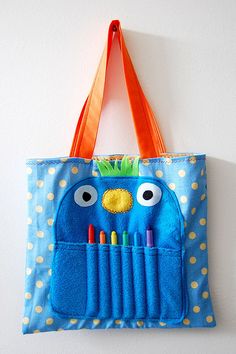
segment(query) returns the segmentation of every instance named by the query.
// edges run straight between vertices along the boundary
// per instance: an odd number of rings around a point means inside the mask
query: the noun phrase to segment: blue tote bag
[[[206,158],[204,154],[182,153],[167,153],[156,121],[139,83],[126,47],[119,21],[114,20],[109,27],[107,43],[90,93],[81,112],[69,157],[44,159],[31,159],[27,161],[28,191],[28,229],[25,284],[25,301],[23,321],[23,333],[82,329],[133,328],[165,328],[214,327],[215,323],[208,282]],[[139,156],[93,156],[101,111],[108,62],[113,40],[118,35],[128,93],[140,154]]]

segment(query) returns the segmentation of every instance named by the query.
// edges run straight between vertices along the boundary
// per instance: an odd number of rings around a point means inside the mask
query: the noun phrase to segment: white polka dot
[[[207,268],[203,267],[201,270],[202,275],[207,275],[208,271]]]
[[[180,170],[179,169],[178,174],[180,177],[184,177],[186,174],[185,170]]]
[[[48,325],[52,325],[54,321],[53,318],[47,318],[46,321],[47,326]]]
[[[202,293],[202,297],[205,299],[207,299],[209,296],[209,292],[207,291],[205,291]]]
[[[122,320],[117,319],[116,321],[115,319],[115,324],[117,325],[121,325],[122,321]]]
[[[28,199],[26,200],[31,200],[33,196],[31,192],[27,192],[26,198]]]
[[[175,190],[176,186],[175,183],[171,183],[167,186],[172,190]]]
[[[36,233],[36,236],[39,238],[43,238],[44,236],[44,232],[40,230],[39,229]]]
[[[100,320],[98,319],[94,319],[93,322],[94,325],[96,325],[100,324]]]
[[[29,216],[27,219],[27,224],[30,225],[32,224],[32,220]]]
[[[53,225],[54,221],[52,218],[49,218],[47,221],[48,225],[51,226]]]
[[[84,161],[87,165],[88,164],[91,162],[91,159],[86,159],[85,157]]]
[[[26,275],[31,275],[32,271],[32,269],[28,267],[26,269]]]
[[[198,282],[194,281],[192,281],[191,284],[191,288],[196,289],[198,286]]]
[[[69,159],[67,158],[61,158],[60,161],[64,163],[65,162]]]
[[[25,325],[29,324],[29,317],[24,317],[22,321],[23,324]]]
[[[142,163],[144,166],[148,166],[150,163],[148,159],[144,159],[143,158]]]
[[[38,329],[34,330],[33,333],[36,333],[34,334],[39,333],[40,333],[40,330]]]
[[[195,182],[194,183],[193,182],[191,186],[193,190],[197,190],[198,188],[198,184],[199,183]]]
[[[28,250],[32,250],[33,248],[33,243],[29,242],[27,244],[27,248]]]
[[[26,172],[28,175],[32,174],[32,168],[28,167],[26,168]]]
[[[36,205],[35,209],[37,213],[41,213],[43,211],[43,207],[40,205]]]
[[[185,325],[189,325],[190,324],[190,320],[187,318],[186,317],[183,321],[184,326]]]
[[[190,237],[188,238],[192,240],[196,238],[196,233],[192,231],[193,232],[190,232],[188,236]]]
[[[194,156],[190,157],[189,161],[191,164],[195,164],[196,162],[196,158],[197,157]]]
[[[54,245],[53,244],[49,244],[48,246],[48,250],[51,251],[53,251],[54,247]]]
[[[137,326],[140,327],[141,327],[145,324],[144,323],[142,320],[138,320],[137,322]]]
[[[36,181],[36,185],[38,188],[42,188],[44,184],[44,181],[42,180],[38,180]]]
[[[212,323],[213,321],[213,316],[210,315],[206,317],[206,321],[209,323]]]
[[[38,288],[42,288],[43,286],[43,281],[39,280],[36,282],[36,287]]]
[[[97,172],[93,170],[92,173],[93,176],[96,177],[98,176],[98,172]]]
[[[190,264],[195,264],[197,261],[196,257],[192,256],[191,256],[189,260]]]
[[[35,309],[36,314],[37,313],[41,313],[43,310],[44,309],[40,306],[36,306]]]
[[[32,298],[32,294],[30,292],[26,292],[25,295],[25,299],[30,300]]]
[[[163,172],[161,170],[157,170],[156,172],[156,176],[159,178],[163,177]]]
[[[47,199],[51,201],[54,199],[54,194],[51,192],[47,194]]]
[[[51,167],[48,169],[48,173],[51,175],[53,175],[55,172],[55,168]]]
[[[206,243],[202,243],[200,244],[200,248],[202,251],[206,250],[206,247],[207,249]]]
[[[206,199],[206,194],[204,194],[206,193],[202,194],[200,198],[201,200],[202,201]]]
[[[180,199],[181,203],[185,204],[186,202],[187,204],[187,196],[181,196]]]
[[[36,258],[36,262],[40,264],[43,263],[44,259],[42,256],[37,256]]]
[[[166,158],[166,163],[167,165],[171,165],[172,163],[172,159],[170,158]]]
[[[159,325],[162,327],[166,326],[166,323],[161,321],[160,320]]]
[[[73,174],[78,174],[78,168],[74,166],[74,167],[71,168],[72,175]]]
[[[193,216],[196,212],[196,208],[195,207],[191,209],[191,213]]]
[[[71,324],[75,324],[79,321],[76,319],[70,319],[70,322]]]
[[[195,313],[199,313],[200,311],[200,307],[198,306],[194,306],[193,309],[194,314]]]
[[[62,188],[66,187],[67,183],[66,180],[63,179],[59,181],[59,186]]]
[[[201,218],[199,221],[200,225],[202,226],[206,225],[206,219],[205,218]]]
[[[52,274],[52,269],[48,269],[48,275],[51,276]]]

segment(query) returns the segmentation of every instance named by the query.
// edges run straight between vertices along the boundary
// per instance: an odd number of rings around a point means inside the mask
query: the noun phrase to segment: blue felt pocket
[[[137,319],[141,319],[146,317],[146,290],[145,267],[144,248],[142,247],[133,247],[133,276],[134,290],[135,312],[135,316]]]
[[[166,320],[166,319],[173,320],[180,320],[183,315],[184,303],[183,289],[182,268],[182,260],[181,251],[170,250],[160,249],[158,252],[158,263],[159,285],[160,297],[161,319]]]
[[[111,283],[111,287],[112,309],[112,316],[114,319],[118,319],[122,318],[123,311],[122,300],[122,277],[121,256],[121,246],[111,245],[110,248],[110,265]]]
[[[147,317],[151,318],[152,319],[158,319],[160,315],[160,304],[159,285],[158,262],[158,249],[156,248],[150,248],[146,247],[145,250],[145,261],[146,283],[146,287],[147,309]]]
[[[123,246],[122,249],[122,277],[123,299],[123,317],[126,319],[131,319],[135,317],[134,314],[134,299],[133,278],[132,257],[132,248]]]
[[[50,292],[52,306],[54,310],[64,316],[71,315],[78,315],[82,317],[86,315],[87,297],[87,269],[86,244],[69,244],[61,242],[55,246],[52,276]]]
[[[94,317],[97,315],[99,308],[98,287],[98,255],[97,244],[87,244],[87,295],[87,299],[86,316],[90,317]]]
[[[110,277],[110,262],[109,245],[107,244],[105,245],[98,245],[98,256],[99,278],[99,313],[97,317],[102,319],[106,318],[110,318],[112,317],[111,308],[111,298]]]

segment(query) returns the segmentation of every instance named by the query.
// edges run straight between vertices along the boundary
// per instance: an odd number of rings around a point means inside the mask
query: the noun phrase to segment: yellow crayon
[[[114,231],[112,231],[111,236],[111,244],[113,245],[117,245],[117,233]]]

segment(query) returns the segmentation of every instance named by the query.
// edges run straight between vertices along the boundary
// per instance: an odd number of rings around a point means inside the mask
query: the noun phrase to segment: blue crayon
[[[139,232],[135,232],[134,235],[134,246],[140,246],[140,236]]]

